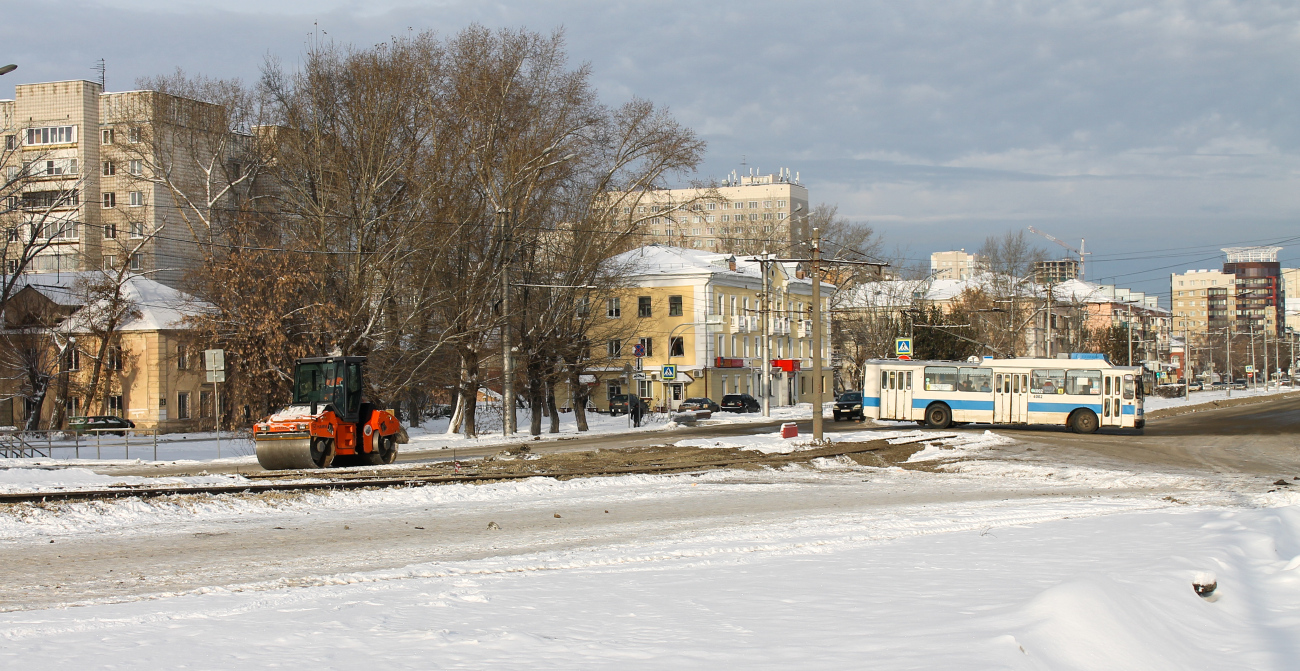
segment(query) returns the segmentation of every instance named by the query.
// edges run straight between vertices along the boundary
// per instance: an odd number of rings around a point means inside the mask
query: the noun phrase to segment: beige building
[[[1079,279],[1080,269],[1079,261],[1073,259],[1058,259],[1054,260],[1035,261],[1033,265],[1033,276],[1038,284],[1058,284]]]
[[[758,264],[734,256],[652,244],[617,256],[611,262],[628,267],[627,288],[598,309],[593,307],[593,318],[604,321],[594,330],[593,343],[603,344],[614,363],[602,371],[590,371],[597,388],[591,397],[599,409],[608,410],[608,399],[613,394],[634,393],[647,400],[651,407],[675,409],[684,398],[706,396],[716,401],[728,393],[748,393],[761,400],[760,386],[763,374],[763,341],[766,336],[771,362],[771,403],[778,406],[811,401],[814,397],[811,303],[812,281],[800,277],[792,265],[770,262],[768,285],[769,304],[764,315],[763,278]],[[823,283],[824,341],[822,351],[824,399],[830,401],[829,328],[828,300],[835,287]],[[665,377],[665,366],[675,366],[675,377]],[[643,354],[638,372],[635,353],[639,345]]]
[[[979,255],[965,253],[964,249],[958,250],[932,253],[930,261],[931,278],[937,280],[955,280],[959,281],[971,279],[976,272],[979,261]]]
[[[1235,316],[1236,279],[1235,275],[1213,270],[1201,269],[1171,275],[1171,308],[1173,319],[1172,326],[1175,331],[1198,335],[1226,328]]]
[[[0,425],[20,426],[33,411],[41,413],[40,429],[46,427],[57,403],[63,405],[65,417],[98,414],[102,411],[134,421],[138,429],[169,431],[211,430],[214,426],[214,385],[206,381],[201,352],[193,351],[183,319],[200,306],[182,292],[142,276],[130,276],[123,288],[123,294],[137,312],[118,328],[108,348],[96,401],[88,403],[86,399],[100,340],[86,330],[87,310],[93,311],[77,287],[85,272],[29,273],[21,277],[22,287],[7,306],[4,317],[6,337],[28,337],[32,344],[46,348],[46,356],[0,359],[5,374],[0,377]],[[37,369],[49,378],[39,408],[33,400],[43,395],[30,384],[32,369]],[[66,346],[61,357],[55,350],[60,343]]]
[[[790,171],[782,169],[778,174],[739,176],[733,175],[716,188],[687,188],[662,190],[638,194],[623,194],[624,205],[619,206],[621,216],[637,223],[647,241],[712,252],[735,251],[750,253],[765,250],[784,253],[800,247],[808,238],[809,192]]]
[[[1284,297],[1284,308],[1285,314],[1284,327],[1293,331],[1300,331],[1300,268],[1281,268],[1282,290]]]
[[[21,187],[11,195],[5,228],[10,229],[9,273],[17,269],[13,239],[22,236],[21,229],[36,221],[51,244],[29,263],[28,271],[71,271],[124,266],[175,287],[200,258],[199,240],[212,239],[202,222],[232,194],[227,188],[231,169],[239,171],[236,155],[247,139],[227,133],[204,139],[203,123],[221,129],[220,107],[150,91],[104,93],[97,82],[77,80],[17,85],[14,100],[0,100],[6,183],[20,178]],[[177,188],[191,196],[181,203],[171,195]]]

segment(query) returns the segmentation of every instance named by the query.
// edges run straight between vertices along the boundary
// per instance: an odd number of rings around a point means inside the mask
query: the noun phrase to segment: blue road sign
[[[896,338],[895,345],[895,352],[896,356],[901,355],[906,355],[910,356],[912,352],[912,338]]]
[[[662,365],[661,374],[662,379],[666,381],[675,380],[677,373],[677,365]]]

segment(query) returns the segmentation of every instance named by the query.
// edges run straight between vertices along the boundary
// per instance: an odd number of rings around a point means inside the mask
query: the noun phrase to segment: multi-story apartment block
[[[1171,274],[1171,309],[1173,316],[1173,328],[1179,332],[1185,331],[1190,334],[1202,334],[1226,328],[1235,315],[1236,279],[1234,275],[1217,271],[1203,270],[1188,270],[1185,274]]]
[[[1281,331],[1283,299],[1281,269],[1276,257],[1281,247],[1259,247],[1223,248],[1226,258],[1222,273],[1233,275],[1235,279],[1234,329],[1238,332],[1276,335]]]
[[[231,133],[222,125],[221,107],[151,91],[104,93],[99,83],[81,80],[17,85],[14,100],[0,100],[0,131],[4,138],[6,183],[21,183],[4,209],[10,214],[23,213],[5,224],[8,229],[29,225],[40,216],[43,236],[52,242],[28,264],[27,271],[73,271],[109,267],[144,273],[162,283],[176,287],[201,258],[200,242],[212,242],[219,234],[211,225],[215,212],[233,195],[231,171],[239,172],[237,152],[246,139]],[[8,244],[22,237],[17,230],[10,230]],[[11,253],[8,271],[16,271],[16,255]]]
[[[634,198],[625,198],[618,214],[639,224],[647,242],[655,242],[712,252],[756,253],[766,250],[776,253],[802,249],[810,233],[808,229],[809,192],[790,171],[782,169],[778,174],[733,176],[717,187],[671,189],[635,194]]]
[[[1300,268],[1282,268],[1281,272],[1284,300],[1285,316],[1283,324],[1284,328],[1289,329],[1294,332],[1300,331]]]
[[[976,272],[979,259],[978,255],[969,254],[962,248],[961,250],[932,253],[930,262],[931,278],[938,280],[970,280]]]
[[[593,395],[592,401],[604,411],[612,394],[631,393],[646,399],[651,407],[676,408],[685,397],[707,396],[717,400],[728,393],[748,393],[761,398],[765,336],[769,355],[771,403],[781,405],[812,401],[816,393],[813,369],[811,282],[790,264],[768,262],[767,303],[763,299],[764,282],[759,263],[728,255],[651,244],[616,256],[611,262],[627,269],[627,288],[589,311],[599,322],[593,333],[593,342],[602,344],[611,364],[603,370],[591,370],[604,388]],[[835,287],[823,284],[824,341],[822,351],[824,400],[830,399],[829,320],[828,298]],[[664,379],[664,366],[676,366],[675,377]],[[636,352],[642,353],[638,370]]]

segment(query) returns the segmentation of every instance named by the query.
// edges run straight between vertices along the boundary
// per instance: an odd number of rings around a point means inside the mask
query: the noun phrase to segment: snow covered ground
[[[377,519],[412,515],[501,520],[504,527],[475,542],[479,558],[415,563],[381,571],[297,573],[287,578],[88,603],[79,607],[28,610],[9,600],[0,616],[0,658],[6,666],[34,669],[82,667],[564,668],[1290,669],[1300,660],[1300,495],[1288,490],[1235,492],[1218,478],[979,459],[949,463],[929,472],[864,467],[842,458],[776,470],[522,482],[314,494],[282,501],[229,497],[200,501],[120,501],[15,509],[0,513],[0,546],[35,548],[54,539],[69,551],[98,539],[225,533],[250,525],[337,524],[366,511]],[[836,505],[781,514],[742,509],[716,525],[698,526],[670,517],[639,522],[613,541],[591,526],[635,506],[691,514],[734,502],[780,498],[791,501],[836,500]],[[1007,439],[994,433],[967,433],[956,443],[940,438],[913,458],[927,459],[942,451],[974,458]],[[505,540],[530,531],[506,516],[548,524],[566,543],[540,551],[512,552]],[[4,481],[15,485],[103,477],[72,471],[10,470]],[[1210,600],[1194,594],[1191,581],[1198,573],[1213,573],[1219,587]]]
[[[1263,388],[1231,391],[1231,397],[1226,390],[1220,391],[1209,390],[1190,393],[1188,398],[1162,398],[1154,396],[1147,397],[1144,401],[1144,407],[1147,411],[1180,406],[1204,404],[1222,400],[1255,397],[1266,395],[1293,393],[1299,391],[1288,386],[1279,389],[1275,387],[1267,389]]]

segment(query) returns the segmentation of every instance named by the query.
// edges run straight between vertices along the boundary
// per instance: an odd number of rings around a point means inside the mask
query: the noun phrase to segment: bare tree
[[[1037,312],[1037,302],[1033,296],[1032,283],[1033,264],[1045,258],[1045,251],[1031,244],[1023,230],[1014,230],[999,236],[990,236],[981,248],[978,270],[983,291],[989,295],[992,305],[986,308],[986,318],[989,329],[987,333],[991,344],[1013,356],[1024,350],[1025,330]]]

